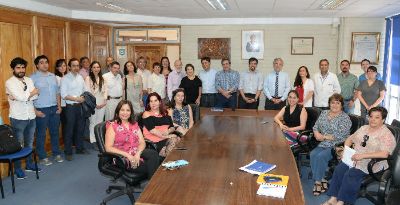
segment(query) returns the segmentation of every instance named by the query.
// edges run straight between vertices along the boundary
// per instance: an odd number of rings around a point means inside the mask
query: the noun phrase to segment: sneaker
[[[45,158],[40,160],[40,164],[42,164],[46,166],[52,165],[51,159],[50,161],[49,158]]]
[[[57,156],[53,159],[57,162],[60,163],[62,163],[64,160],[61,155],[56,155]]]
[[[34,165],[30,166],[27,165],[25,171],[30,172],[36,172],[36,167],[35,169]],[[40,171],[41,173],[41,168],[37,167],[39,173]]]
[[[73,157],[72,159],[72,155],[66,155],[65,157],[67,161],[72,161]]]
[[[17,177],[17,179],[24,179],[28,177],[26,176],[24,171],[21,169],[19,168],[15,170],[15,174]]]

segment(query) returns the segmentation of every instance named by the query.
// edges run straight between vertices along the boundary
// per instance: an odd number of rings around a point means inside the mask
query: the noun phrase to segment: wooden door
[[[76,22],[71,22],[69,28],[69,45],[70,53],[69,53],[71,57],[80,58],[86,56],[86,57],[90,57],[90,47],[89,43],[90,33],[90,26],[91,25],[82,23]]]
[[[138,58],[142,56],[147,60],[146,69],[152,70],[152,67],[153,63],[157,62],[161,63],[160,62],[161,57],[166,56],[166,44],[150,44],[152,45],[147,44],[137,45],[139,44],[135,45],[129,45],[128,48],[128,58],[134,60],[132,61],[136,62]]]
[[[66,58],[65,45],[65,22],[61,20],[42,17],[37,17],[38,38],[37,47],[37,51],[38,51],[37,55],[46,55],[49,59],[49,71],[54,73],[55,69],[55,63],[57,59]]]
[[[93,26],[92,31],[93,31],[91,37],[91,52],[92,60],[100,62],[100,64],[102,68],[106,66],[105,64],[106,59],[109,55],[109,49],[108,45],[109,37],[109,28],[107,27],[99,26],[95,25],[97,26]]]

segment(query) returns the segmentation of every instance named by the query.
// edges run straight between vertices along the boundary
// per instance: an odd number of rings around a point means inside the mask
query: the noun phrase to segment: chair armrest
[[[146,147],[147,148],[157,150],[157,145],[151,141],[147,139],[145,139]]]
[[[377,200],[380,204],[384,204],[385,199],[385,195],[387,192],[387,190],[386,190],[388,186],[387,186],[389,182],[392,175],[392,173],[390,169],[384,171],[381,177],[381,181],[380,179],[377,195]]]
[[[390,158],[390,157],[388,158],[375,158],[371,159],[371,160],[368,164],[368,171],[370,176],[376,181],[380,181],[379,176],[380,175],[385,171],[387,170],[383,170],[376,173],[373,172],[373,166],[377,163],[381,161],[388,160],[389,162]]]
[[[118,174],[113,177],[113,180],[114,182],[124,174],[127,166],[126,161],[125,161],[123,156],[121,155],[116,154],[107,152],[105,152],[98,155],[99,157],[100,158],[106,161],[106,162],[114,164],[119,170]]]

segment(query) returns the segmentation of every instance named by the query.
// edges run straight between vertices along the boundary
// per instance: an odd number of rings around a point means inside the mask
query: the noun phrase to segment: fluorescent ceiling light
[[[96,2],[96,5],[99,6],[104,7],[108,9],[122,13],[126,13],[130,12],[129,10],[121,7],[110,2],[103,2],[105,3],[100,2]]]
[[[327,0],[321,4],[319,8],[322,9],[333,10],[337,8],[341,5],[346,1],[348,0]]]
[[[206,0],[209,5],[215,10],[230,10],[230,8],[228,4],[225,0]]]

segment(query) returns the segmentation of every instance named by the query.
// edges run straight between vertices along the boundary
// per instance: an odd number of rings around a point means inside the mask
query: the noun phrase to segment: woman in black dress
[[[195,104],[199,105],[200,104],[201,94],[202,84],[201,80],[194,74],[195,67],[191,64],[186,64],[185,69],[187,76],[182,79],[179,87],[184,89],[185,96],[187,105],[188,104]]]

